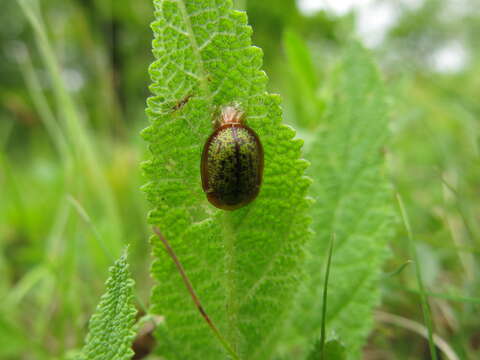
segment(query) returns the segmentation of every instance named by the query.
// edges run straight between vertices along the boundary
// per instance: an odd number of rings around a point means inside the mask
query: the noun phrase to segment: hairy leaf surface
[[[136,310],[133,301],[133,290],[134,282],[131,277],[127,260],[126,251],[115,263],[109,270],[110,276],[106,283],[106,292],[102,296],[95,313],[90,319],[89,328],[89,332],[86,338],[86,343],[78,359],[95,360],[124,360],[131,359],[133,355],[131,347],[135,334],[133,327],[135,322]]]
[[[295,131],[281,124],[280,98],[266,93],[267,76],[261,69],[263,52],[250,44],[251,31],[245,13],[232,10],[230,0],[154,0],[155,11],[153,51],[156,59],[150,68],[152,97],[148,101],[147,111],[151,124],[142,134],[150,144],[152,159],[143,166],[150,182],[144,188],[154,208],[148,221],[161,229],[182,263],[208,314],[242,359],[267,359],[276,339],[275,333],[280,326],[297,286],[304,245],[308,235],[307,201],[305,195],[310,181],[303,175],[307,162],[300,160],[302,141],[293,139]],[[247,123],[260,137],[265,151],[264,181],[258,198],[248,206],[232,212],[218,210],[208,203],[201,187],[200,162],[203,145],[212,131],[212,123],[222,106],[236,104],[246,113]],[[156,260],[151,271],[158,282],[152,296],[153,312],[165,316],[165,326],[161,328],[159,352],[169,359],[225,359],[225,353],[192,302],[172,261],[166,254],[159,239],[153,238],[152,243]]]
[[[371,308],[379,302],[378,277],[387,253],[387,241],[391,238],[392,211],[388,180],[385,176],[384,149],[388,136],[387,106],[381,80],[368,52],[355,42],[346,52],[330,88],[334,95],[324,128],[318,134],[309,152],[312,165],[310,173],[315,180],[311,189],[316,201],[313,210],[315,237],[309,247],[308,273],[311,277],[298,296],[297,327],[304,338],[318,333],[321,323],[321,297],[324,276],[322,271],[331,235],[335,234],[335,241],[328,292],[326,323],[327,331],[336,332],[345,343],[349,358],[357,358],[362,344],[371,327],[372,319]]]

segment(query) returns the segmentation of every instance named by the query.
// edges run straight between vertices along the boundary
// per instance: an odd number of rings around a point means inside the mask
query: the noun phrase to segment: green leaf
[[[318,123],[318,119],[322,116],[325,106],[324,101],[318,96],[319,82],[319,77],[313,63],[311,55],[306,43],[294,30],[289,29],[284,32],[283,37],[283,43],[288,62],[288,68],[291,76],[290,87],[288,94],[295,108],[296,120],[298,124],[306,128],[311,129],[315,127]]]
[[[242,359],[267,359],[277,339],[276,333],[284,319],[298,284],[304,244],[309,234],[306,211],[310,202],[305,197],[310,181],[303,175],[308,163],[300,159],[303,141],[294,140],[295,131],[281,124],[280,97],[266,93],[267,76],[261,69],[263,52],[250,44],[251,31],[245,13],[232,10],[230,1],[222,0],[183,1],[179,0],[156,0],[153,49],[156,60],[149,69],[153,84],[150,88],[154,95],[148,101],[147,111],[151,124],[142,134],[149,143],[153,158],[143,166],[150,182],[144,188],[155,209],[150,213],[149,222],[159,227],[174,249],[194,287],[206,312]],[[222,106],[237,103],[246,114],[248,125],[260,136],[265,152],[264,181],[258,198],[250,205],[232,212],[218,210],[208,203],[201,187],[200,162],[203,145],[211,133],[213,116]],[[226,359],[224,351],[193,304],[171,259],[167,256],[159,239],[153,237],[152,244],[156,260],[152,268],[153,275],[158,282],[151,299],[154,313],[165,316],[165,326],[160,329],[160,353],[170,359]]]
[[[335,339],[331,339],[325,343],[323,358],[322,355],[320,341],[317,342],[306,360],[346,360],[346,350],[343,344],[339,341]]]
[[[292,74],[313,94],[318,90],[319,84],[315,68],[309,49],[307,45],[300,35],[291,29],[287,29],[284,33],[283,37],[283,41],[287,57]]]
[[[86,338],[86,343],[82,351],[81,359],[92,360],[123,360],[130,359],[134,355],[131,346],[136,333],[133,329],[137,312],[133,303],[133,290],[134,282],[130,275],[129,266],[127,262],[127,252],[124,253],[109,270],[110,276],[106,283],[106,292],[102,297],[94,315],[92,315],[89,325],[89,332]]]
[[[392,236],[392,201],[389,183],[385,173],[384,147],[388,138],[387,104],[382,83],[369,53],[357,43],[353,43],[346,52],[331,87],[336,94],[329,108],[324,130],[318,133],[309,153],[312,164],[310,175],[315,178],[312,193],[316,200],[313,211],[315,238],[309,245],[308,269],[310,278],[298,295],[299,304],[296,323],[300,334],[305,338],[318,333],[321,322],[321,295],[323,283],[322,265],[325,261],[330,237],[335,234],[336,239],[328,287],[328,306],[326,318],[327,331],[335,331],[346,344],[349,359],[358,358],[363,344],[372,324],[372,307],[378,303],[380,296],[377,282],[385,259],[388,254],[387,243]]]

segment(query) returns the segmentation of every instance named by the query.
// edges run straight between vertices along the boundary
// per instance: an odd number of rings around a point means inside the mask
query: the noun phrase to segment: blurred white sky
[[[345,14],[352,10],[357,11],[357,32],[362,38],[367,45],[373,47],[381,43],[386,33],[395,22],[398,15],[398,4],[403,5],[411,9],[419,8],[422,4],[424,0],[400,0],[388,2],[384,1],[380,2],[376,0],[297,0],[300,10],[306,14],[310,14],[320,10],[325,10],[340,15]],[[432,55],[431,60],[432,64],[437,71],[442,72],[455,72],[461,70],[465,65],[468,59],[467,51],[460,41],[449,43]],[[465,9],[465,5],[461,6],[462,0],[451,0],[457,2],[456,11],[462,10],[457,7]]]
[[[297,0],[300,7],[302,11],[306,12],[310,12],[323,9],[330,10],[338,14],[343,14],[347,13],[350,9],[355,8],[360,8],[371,5],[374,5],[375,0]],[[412,9],[418,8],[423,2],[423,0],[397,0],[397,2],[406,6]]]

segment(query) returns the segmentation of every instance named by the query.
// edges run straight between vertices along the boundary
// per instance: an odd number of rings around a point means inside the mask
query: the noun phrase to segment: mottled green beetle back
[[[263,149],[259,139],[253,130],[239,122],[231,121],[223,121],[221,126],[210,136],[205,145],[202,157],[201,172],[203,189],[206,193],[208,199],[214,206],[226,210],[234,210],[246,205],[255,199],[259,192],[263,173]]]

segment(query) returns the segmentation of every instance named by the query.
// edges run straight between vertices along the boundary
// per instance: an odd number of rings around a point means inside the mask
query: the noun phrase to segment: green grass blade
[[[46,27],[42,19],[38,1],[16,0],[34,31],[36,42],[46,68],[52,80],[56,104],[65,129],[74,159],[73,173],[66,173],[67,181],[73,186],[75,177],[79,174],[74,172],[90,174],[86,178],[90,183],[91,187],[101,201],[109,218],[110,228],[112,232],[111,240],[109,244],[114,254],[120,254],[122,246],[122,235],[117,205],[110,186],[102,171],[99,153],[96,149],[93,139],[78,111],[72,96],[67,90],[60,65],[47,33]]]
[[[408,265],[412,263],[412,260],[407,260],[406,262],[401,265],[396,269],[383,275],[383,279],[394,277],[398,275],[403,272],[403,271]]]
[[[28,49],[19,48],[17,52],[17,60],[34,104],[47,131],[52,140],[55,145],[56,149],[63,161],[64,166],[70,166],[72,155],[67,140],[54,115],[42,90],[38,76],[35,72]]]
[[[420,297],[422,308],[425,324],[428,330],[428,339],[431,357],[433,360],[437,360],[437,355],[433,338],[433,324],[432,320],[430,307],[422,277],[420,264],[416,249],[412,231],[406,210],[403,203],[401,196],[397,193],[396,195],[401,215],[405,228],[407,232],[408,243],[410,251],[415,263],[415,270],[417,282],[419,287]]]

